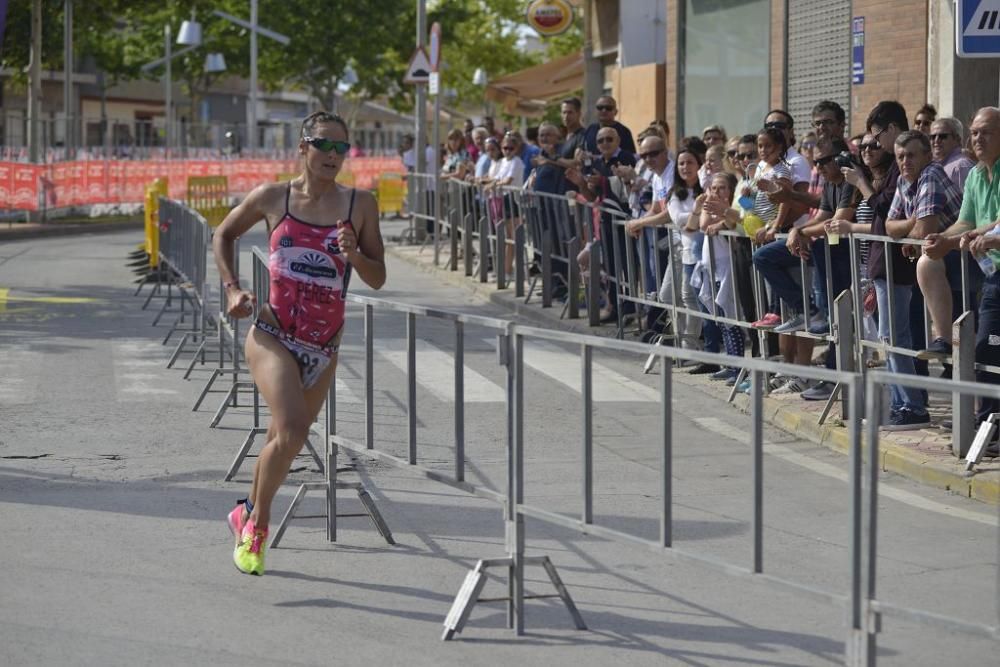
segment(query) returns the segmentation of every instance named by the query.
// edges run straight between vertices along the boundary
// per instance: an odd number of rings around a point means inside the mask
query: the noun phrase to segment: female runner
[[[271,411],[266,443],[257,461],[250,493],[228,514],[228,524],[235,537],[234,563],[241,572],[259,575],[264,573],[264,557],[272,503],[323,404],[336,369],[338,348],[343,331],[346,290],[353,270],[371,287],[379,290],[387,278],[376,202],[371,193],[341,186],[335,182],[350,147],[346,122],[337,115],[318,110],[303,120],[299,149],[304,165],[303,173],[288,183],[261,184],[228,214],[214,234],[213,247],[226,295],[228,314],[239,319],[253,314],[257,297],[242,287],[234,270],[235,241],[263,218],[269,233],[270,294],[246,338],[245,353],[254,380]]]

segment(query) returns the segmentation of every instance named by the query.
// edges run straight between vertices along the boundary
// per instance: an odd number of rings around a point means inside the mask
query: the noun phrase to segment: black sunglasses
[[[735,155],[739,160],[743,160],[756,159],[758,155],[755,153],[739,153]]]
[[[639,157],[645,161],[658,156],[662,154],[665,149],[660,149],[658,150],[654,150],[647,152],[639,154]]]
[[[599,111],[613,111],[615,110],[615,106],[611,105],[596,105],[595,108]]]
[[[515,146],[509,145],[503,145],[501,150],[507,151],[511,151],[515,150]]]
[[[836,155],[830,155],[822,157],[816,160],[815,161],[816,166],[820,167],[824,167],[836,158]]]
[[[785,130],[789,128],[789,123],[782,121],[773,121],[771,122],[767,122],[764,127],[768,129],[772,129]]]
[[[872,142],[862,143],[859,146],[859,151],[876,151],[882,149],[882,145],[877,141],[870,141]]]
[[[940,140],[944,140],[952,136],[951,133],[946,132],[944,133],[934,133],[929,135],[930,141]]]
[[[730,150],[726,152],[730,159],[736,158],[737,156],[737,151],[735,150]]]
[[[344,141],[339,141],[323,138],[303,137],[302,141],[312,146],[322,152],[328,153],[335,150],[338,155],[345,155],[351,147],[351,143]]]

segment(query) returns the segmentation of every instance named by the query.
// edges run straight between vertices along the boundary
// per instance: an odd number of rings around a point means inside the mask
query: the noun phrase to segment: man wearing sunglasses
[[[950,251],[959,248],[970,251],[979,262],[992,261],[991,270],[985,277],[978,309],[978,325],[976,335],[976,363],[1000,366],[1000,272],[996,269],[1000,261],[1000,236],[993,231],[1000,225],[1000,109],[992,106],[979,109],[970,126],[971,144],[978,162],[966,181],[962,206],[957,222],[942,234],[930,234],[927,239],[928,243],[923,249],[925,254],[933,258],[940,258]],[[978,403],[976,419],[983,422],[992,414],[1000,411],[998,400],[983,397]],[[1000,384],[1000,376],[986,371],[976,371],[977,382]],[[996,439],[986,449],[985,456],[997,457],[999,453]]]
[[[350,147],[346,122],[334,114],[316,111],[303,121],[299,146],[304,172],[288,183],[267,183],[256,188],[228,214],[213,236],[213,249],[225,292],[227,314],[237,319],[252,316],[257,296],[242,287],[235,266],[235,241],[263,219],[269,231],[269,294],[246,338],[245,353],[254,381],[272,412],[265,445],[259,455],[248,497],[238,502],[226,519],[235,539],[233,562],[242,573],[262,575],[272,502],[326,400],[337,365],[339,344],[344,330],[345,300],[351,272],[356,272],[365,283],[377,290],[386,282],[386,271],[377,204],[371,192],[340,186],[336,181]]]
[[[934,161],[940,164],[948,176],[960,191],[964,191],[964,186],[967,176],[976,163],[963,152],[964,127],[960,121],[951,117],[936,119],[930,126],[928,137],[931,143],[931,153]]]
[[[597,122],[593,123],[587,127],[584,137],[586,151],[594,155],[598,155],[597,135],[599,130],[604,127],[610,127],[615,129],[619,137],[622,150],[632,154],[636,154],[636,148],[632,133],[626,126],[616,120],[617,108],[615,99],[610,96],[601,96],[597,101],[595,107],[597,115]]]
[[[772,202],[779,205],[783,203],[795,205],[809,210],[809,215],[814,216],[818,209],[824,185],[822,171],[808,164],[808,160],[794,148],[793,122],[791,116],[779,109],[768,114],[764,127],[776,127],[784,131],[789,138],[790,146],[786,159],[793,173],[794,183],[778,180],[779,190],[768,197]],[[815,137],[815,145],[822,141],[832,141],[836,139],[843,139],[846,125],[846,115],[841,105],[829,100],[823,100],[814,107],[811,114],[811,122]],[[804,189],[794,187],[806,173],[808,168],[808,186]]]

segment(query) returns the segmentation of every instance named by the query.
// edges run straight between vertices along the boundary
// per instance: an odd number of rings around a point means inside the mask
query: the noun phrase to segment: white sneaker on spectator
[[[808,329],[809,333],[816,335],[825,335],[830,333],[830,325],[825,315],[821,313],[817,313],[810,318],[809,326]]]
[[[772,392],[774,395],[781,395],[798,394],[808,389],[810,385],[808,380],[795,377],[791,377],[783,384]]]
[[[768,382],[768,386],[771,391],[773,391],[779,388],[787,382],[790,377],[782,373],[777,373],[770,378]]]
[[[784,333],[791,333],[803,329],[805,325],[805,317],[801,314],[799,314],[778,326],[773,329],[773,333],[783,334]]]

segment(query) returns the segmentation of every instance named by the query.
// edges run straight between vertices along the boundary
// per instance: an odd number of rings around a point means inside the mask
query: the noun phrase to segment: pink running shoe
[[[782,323],[780,315],[772,313],[766,313],[764,317],[751,324],[752,327],[763,329],[773,329]]]
[[[244,502],[240,501],[234,509],[228,514],[227,519],[228,526],[237,544],[243,531],[245,521],[243,517],[245,508]]]

